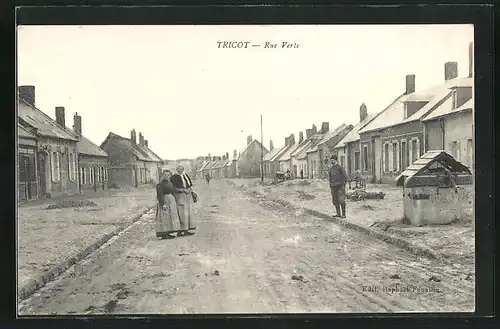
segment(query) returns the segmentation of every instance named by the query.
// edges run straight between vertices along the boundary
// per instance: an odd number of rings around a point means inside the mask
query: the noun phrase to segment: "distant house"
[[[297,142],[295,142],[295,138],[293,134],[289,136],[289,143],[291,146],[279,157],[278,162],[279,160],[280,171],[285,172],[290,170],[292,177],[293,178],[297,177],[297,166],[292,166],[291,154],[296,150],[304,143],[304,139],[303,132],[299,132],[299,138]]]
[[[205,158],[201,164],[197,169],[196,172],[195,179],[200,180],[198,179],[203,179],[204,177],[203,173],[203,169],[208,165],[209,162],[210,161]]]
[[[236,164],[238,173],[240,178],[253,178],[261,176],[261,157],[265,156],[268,151],[261,143],[254,139],[252,139],[252,136],[247,136],[247,145],[240,153]]]
[[[359,141],[360,137],[358,131],[373,119],[375,115],[368,115],[366,105],[362,104],[360,108],[360,120],[337,144],[334,148],[333,154],[336,154],[339,162],[346,171],[350,177],[354,177],[356,172],[360,171],[361,165],[361,153]]]
[[[55,121],[35,106],[35,86],[19,86],[18,111],[19,135],[19,187],[20,197],[27,199],[44,198],[78,193],[78,156],[77,145],[78,139],[76,135]],[[60,111],[58,106],[56,112]]]
[[[238,154],[236,150],[235,151],[234,149],[232,158],[230,158],[226,164],[226,171],[227,177],[225,178],[235,178],[237,177],[236,172],[236,163],[238,158]],[[228,157],[229,159],[229,154]]]
[[[328,167],[329,169],[328,161],[329,157],[333,152],[334,148],[340,140],[346,136],[348,132],[352,130],[353,126],[351,125],[342,124],[336,128],[330,131],[328,122],[324,122],[322,126],[322,130],[321,131],[323,136],[320,142],[314,147],[307,151],[308,160],[313,160],[317,161],[318,167],[318,173],[317,178],[328,177]],[[312,161],[307,161],[310,163]]]
[[[107,152],[109,161],[109,170],[108,185],[117,185],[118,187],[127,186],[137,187],[141,185],[148,184],[157,183],[161,175],[163,164],[163,160],[148,147],[148,141],[146,141],[140,132],[138,142],[136,138],[136,131],[132,129],[130,139],[118,135],[111,132],[101,145],[102,149]]]
[[[275,152],[274,151],[274,155],[269,158],[270,177],[274,177],[275,173],[277,172],[281,172],[281,170],[279,160],[282,155],[291,147],[291,136],[285,138],[285,142],[284,146],[280,148]]]
[[[78,159],[78,170],[80,190],[94,190],[107,188],[108,170],[108,158],[107,153],[98,146],[82,135],[82,118],[75,112],[74,119],[73,132],[77,135],[78,139],[77,145]],[[64,124],[64,107],[56,113],[56,120]]]
[[[438,85],[423,91],[415,92],[415,75],[406,75],[406,91],[395,99],[388,107],[381,112],[370,122],[359,131],[361,148],[362,168],[363,174],[373,182],[393,182],[396,177],[424,153],[424,128],[421,120],[451,97],[458,98],[462,101],[472,97],[471,78],[458,78],[458,62],[447,62],[444,67],[445,81]]]
[[[269,152],[265,154],[264,159],[263,157],[264,167],[264,176],[269,178],[273,176],[273,172],[271,170],[271,159],[273,159],[277,154],[280,150],[280,148],[274,148],[273,142],[271,141],[270,140],[270,145]]]
[[[301,177],[301,172],[304,178],[307,178],[307,155],[304,151],[308,149],[311,143],[312,129],[306,129],[306,139],[294,150],[290,154],[290,159],[291,167],[294,168],[295,173],[295,177]],[[300,135],[299,138],[300,141]]]

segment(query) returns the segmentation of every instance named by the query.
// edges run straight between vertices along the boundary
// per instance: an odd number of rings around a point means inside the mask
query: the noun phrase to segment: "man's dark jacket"
[[[338,164],[334,164],[329,170],[329,181],[330,187],[340,187],[344,186],[347,182],[347,176],[346,172],[343,167]]]

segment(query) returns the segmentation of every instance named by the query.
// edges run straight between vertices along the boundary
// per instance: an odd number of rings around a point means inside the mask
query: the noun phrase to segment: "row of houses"
[[[66,126],[65,108],[60,106],[55,108],[55,120],[36,107],[35,86],[19,86],[18,91],[17,125],[18,163],[18,194],[19,200],[29,200],[54,197],[78,193],[89,190],[105,189],[112,185],[123,186],[136,186],[158,180],[162,159],[148,148],[148,142],[140,135],[140,142],[136,142],[134,129],[130,139],[111,133],[99,147],[83,135],[82,124],[82,117],[76,113],[73,117],[73,124],[71,128]]]
[[[448,62],[444,64],[444,81],[435,86],[424,90],[416,90],[416,78],[414,74],[405,75],[404,92],[398,95],[385,109],[373,114],[368,114],[367,105],[361,104],[359,111],[359,121],[353,125],[342,124],[331,130],[328,122],[323,122],[319,131],[315,125],[306,130],[306,136],[299,132],[297,141],[293,133],[284,139],[284,146],[275,149],[271,140],[268,151],[257,141],[249,139],[244,150],[244,158],[234,157],[237,177],[256,177],[260,175],[261,153],[265,154],[263,158],[263,166],[264,175],[271,178],[278,172],[285,172],[289,170],[293,178],[323,178],[327,176],[329,156],[335,154],[351,178],[357,173],[372,183],[394,182],[395,178],[423,154],[430,150],[445,150],[455,158],[473,170],[474,166],[473,121],[474,100],[473,93],[473,43],[469,47],[469,74],[465,77],[458,77],[458,62]]]

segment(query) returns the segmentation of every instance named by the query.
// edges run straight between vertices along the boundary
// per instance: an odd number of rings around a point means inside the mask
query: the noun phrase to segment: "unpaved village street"
[[[111,242],[93,253],[28,299],[20,303],[19,314],[24,315],[59,314],[113,314],[226,313],[340,312],[411,312],[474,311],[474,282],[463,280],[453,267],[413,255],[389,244],[310,215],[250,196],[228,182],[219,180],[208,183],[197,181],[194,187],[200,199],[195,206],[199,223],[195,235],[167,240],[155,238],[154,213],[150,212]]]

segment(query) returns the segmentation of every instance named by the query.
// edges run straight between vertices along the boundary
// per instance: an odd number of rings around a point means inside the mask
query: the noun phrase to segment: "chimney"
[[[56,121],[60,126],[65,127],[65,108],[60,106],[56,107],[55,108]]]
[[[311,137],[312,133],[312,129],[306,129],[306,138],[309,139]]]
[[[470,42],[469,45],[469,77],[473,77],[474,69],[474,51],[473,42]]]
[[[318,134],[317,133],[317,129],[316,125],[313,125],[312,128],[312,135]]]
[[[295,143],[295,135],[293,134],[291,134],[289,138],[290,142],[290,145],[294,145]]]
[[[131,141],[134,146],[136,143],[136,132],[134,128],[131,132]]]
[[[367,115],[367,108],[365,104],[363,103],[360,107],[360,113],[359,111],[360,117],[360,122],[361,122],[366,119]]]
[[[144,146],[148,147],[148,140],[144,140]]]
[[[324,134],[328,132],[329,130],[329,122],[323,122],[322,124],[321,133]]]
[[[233,157],[236,158],[237,156],[237,152],[235,149],[233,152]]]
[[[252,142],[253,138],[252,140],[252,135],[249,135],[247,138],[247,145],[248,145]]]
[[[303,131],[299,132],[299,143],[302,143],[304,139],[303,132],[301,132]]]
[[[445,65],[445,81],[447,81],[451,79],[457,78],[458,74],[458,63],[456,62],[446,62]]]
[[[29,104],[33,106],[35,106],[35,87],[31,85],[26,85],[24,86],[19,86],[18,88],[19,98],[23,99],[25,101]]]
[[[229,158],[229,152],[226,152],[226,160],[230,159]]]
[[[140,145],[144,145],[144,138],[141,132],[139,134],[139,143]]]
[[[415,75],[406,75],[406,89],[405,94],[407,94],[407,95],[415,92]]]
[[[273,142],[271,139],[269,144],[270,146],[270,150],[273,150],[274,149]]]
[[[82,134],[82,121],[81,116],[78,115],[78,113],[75,113],[74,118],[74,122],[73,129],[80,134]]]

